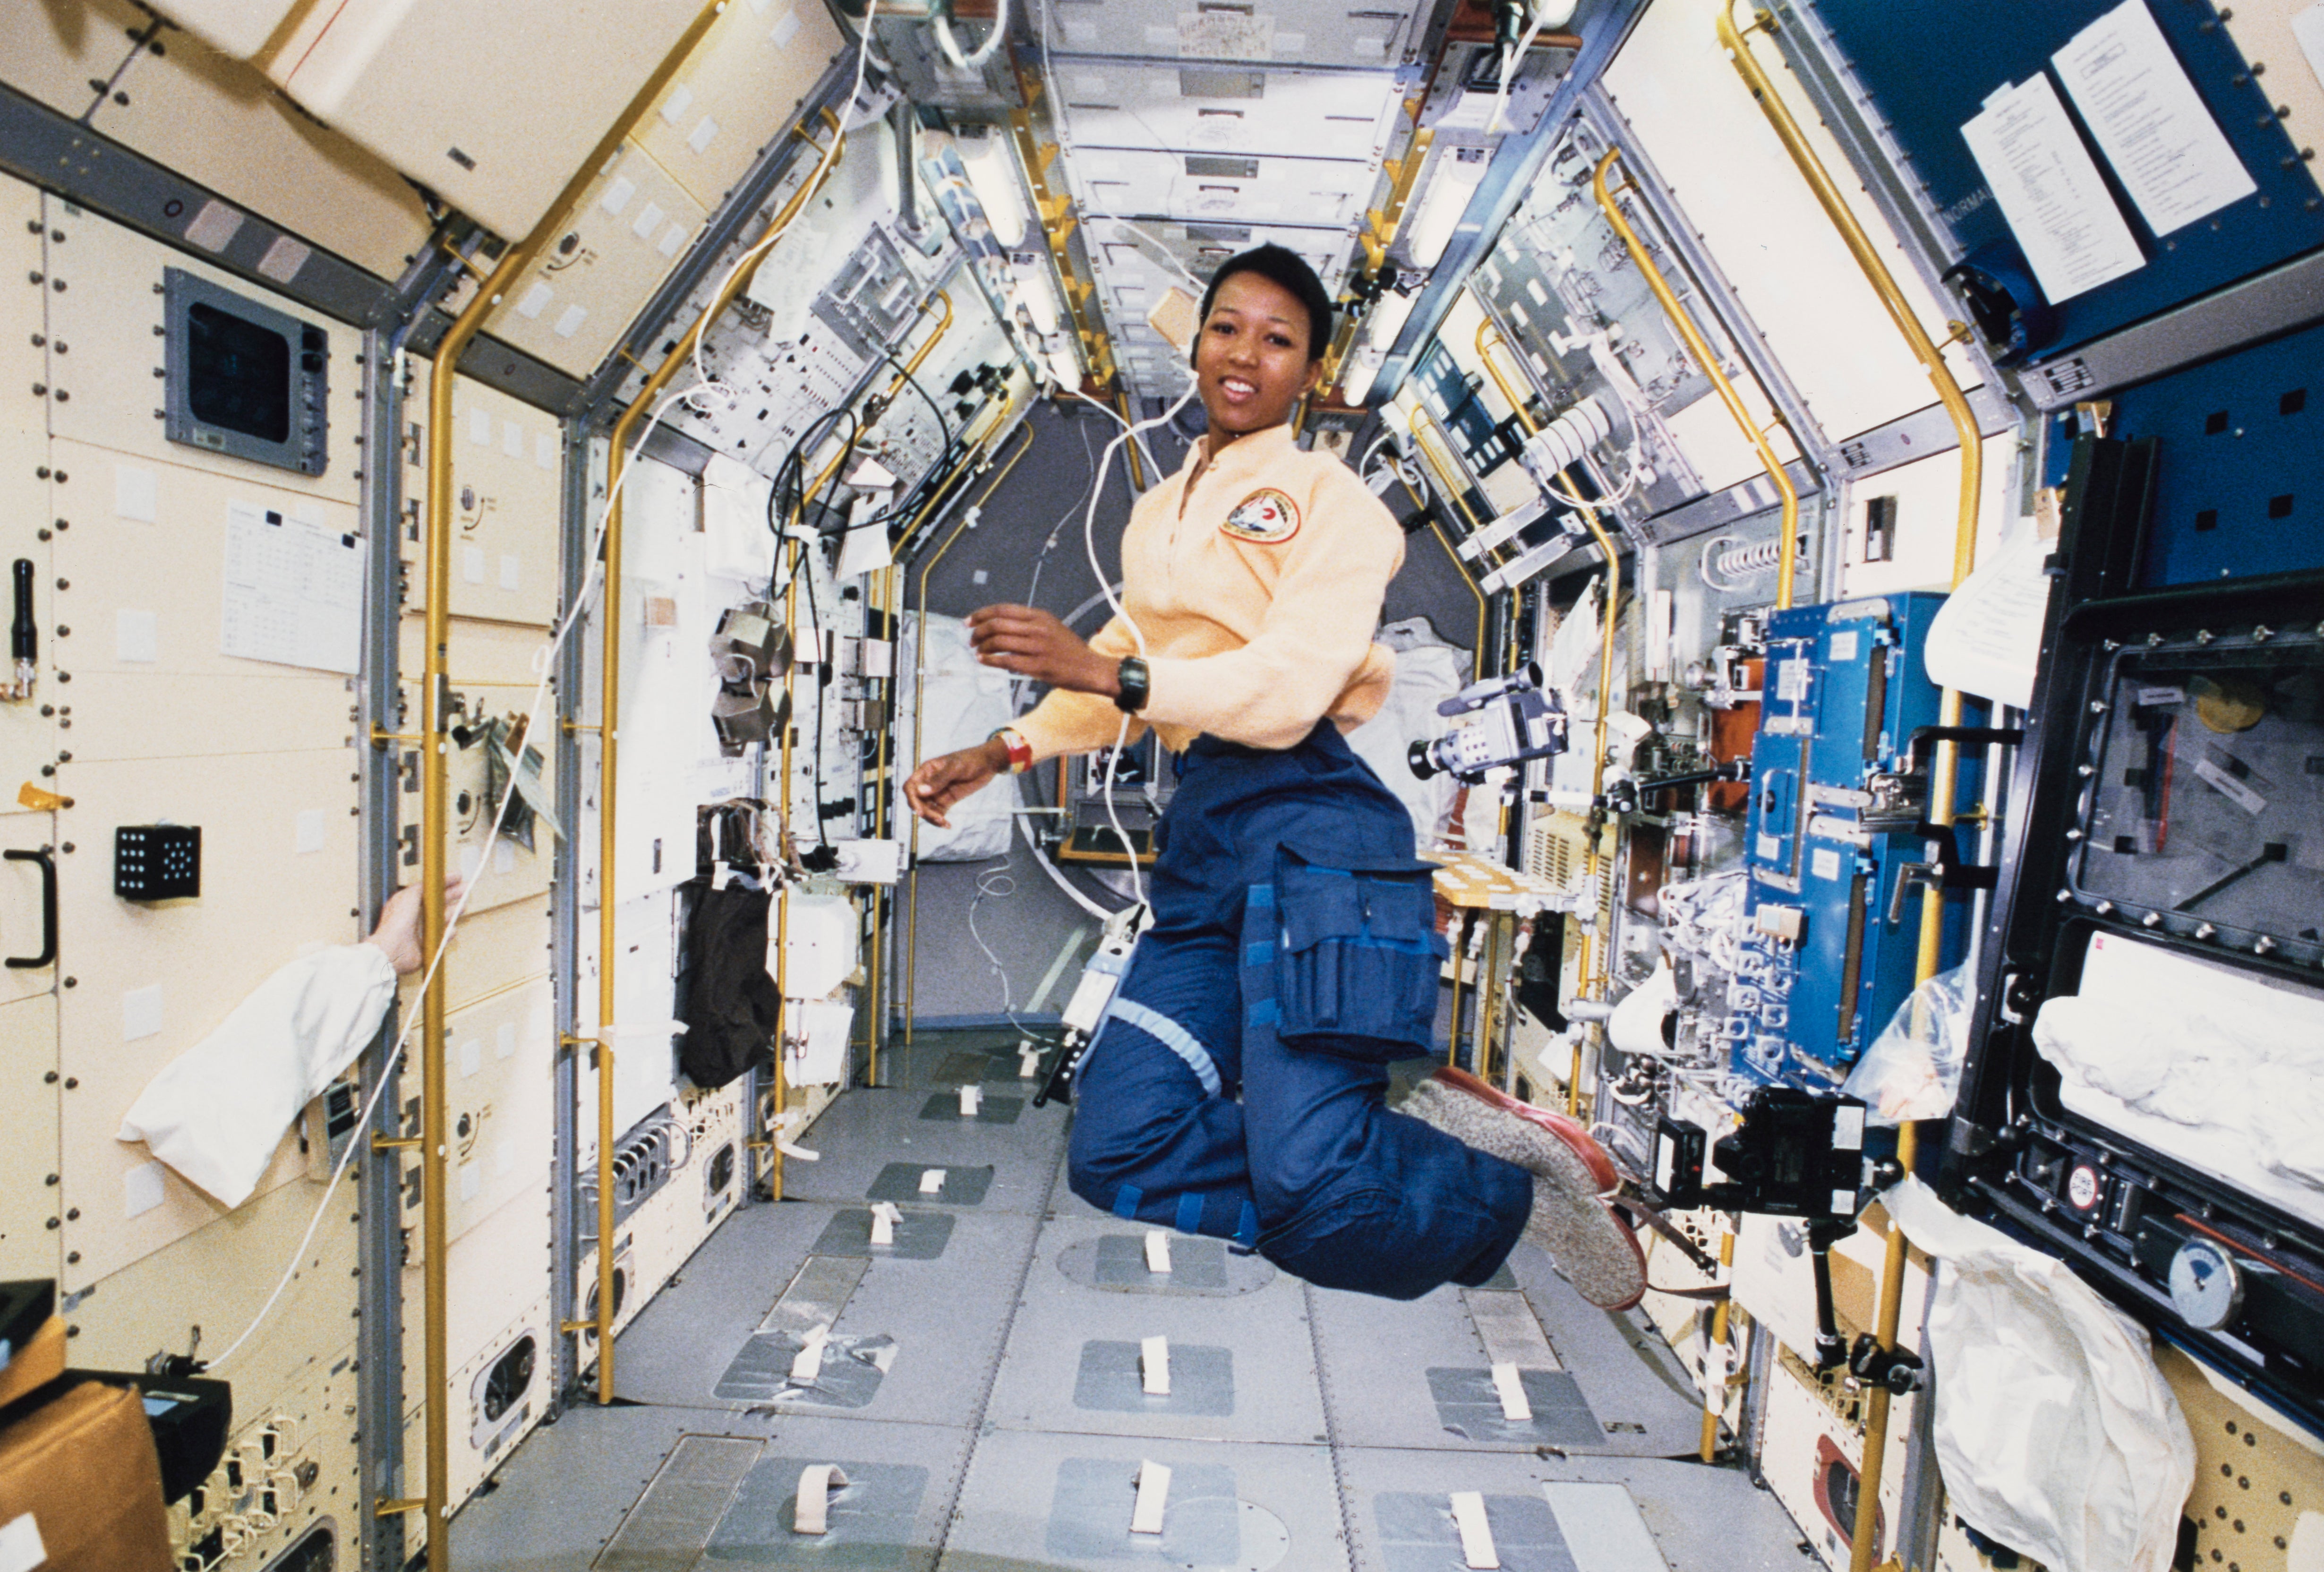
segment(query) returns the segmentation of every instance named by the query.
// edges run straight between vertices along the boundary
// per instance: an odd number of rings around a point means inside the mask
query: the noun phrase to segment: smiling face
[[[1313,389],[1320,375],[1322,360],[1309,358],[1309,315],[1296,295],[1260,273],[1240,271],[1223,280],[1199,333],[1194,362],[1200,395],[1208,416],[1213,451],[1239,437],[1285,423],[1301,397]]]

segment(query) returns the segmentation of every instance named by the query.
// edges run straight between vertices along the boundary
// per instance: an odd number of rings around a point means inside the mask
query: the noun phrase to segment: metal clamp
[[[1868,1333],[1858,1336],[1847,1361],[1850,1374],[1868,1384],[1883,1387],[1895,1396],[1903,1397],[1925,1390],[1929,1374],[1919,1355],[1901,1347],[1885,1348]]]

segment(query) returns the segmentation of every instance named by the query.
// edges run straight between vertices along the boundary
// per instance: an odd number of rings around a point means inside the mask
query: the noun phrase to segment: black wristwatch
[[[1127,713],[1134,714],[1143,709],[1149,697],[1150,680],[1148,664],[1142,657],[1130,656],[1120,661],[1117,675],[1119,690],[1114,699],[1117,707]]]

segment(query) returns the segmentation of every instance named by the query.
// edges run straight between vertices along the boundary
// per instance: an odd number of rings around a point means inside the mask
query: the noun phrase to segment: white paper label
[[[667,124],[675,126],[680,124],[687,110],[693,103],[694,97],[689,88],[683,84],[678,84],[660,107],[660,115]]]
[[[1808,690],[1811,673],[1809,663],[1803,660],[1794,660],[1779,663],[1776,683],[1776,698],[1786,703],[1795,705],[1804,698]]]
[[[1452,1511],[1460,1539],[1465,1566],[1479,1572],[1488,1572],[1500,1566],[1486,1515],[1482,1494],[1478,1492],[1457,1492],[1451,1494]]]
[[[520,588],[521,568],[521,558],[518,554],[504,553],[500,557],[498,578],[499,587],[503,591],[514,592]]]
[[[122,996],[123,1034],[125,1042],[158,1034],[162,1029],[164,1014],[163,990],[161,984],[124,991]]]
[[[538,319],[554,298],[554,289],[545,282],[536,281],[521,298],[516,308],[520,315],[529,319]]]
[[[712,116],[705,116],[696,125],[687,140],[688,146],[698,154],[706,152],[717,136],[720,127]]]
[[[2126,0],[2078,33],[2052,60],[2091,133],[2151,229],[2158,236],[2168,235],[2256,191],[2256,187],[2169,46],[2145,0]]]
[[[2315,3],[2292,18],[2292,31],[2319,85],[2324,85],[2324,0]]]
[[[2169,707],[2182,704],[2185,700],[2184,689],[2177,687],[2148,687],[2138,689],[2135,701],[2137,707]]]
[[[1836,881],[1841,877],[1840,855],[1834,848],[1817,848],[1812,851],[1811,856],[1812,874],[1821,880]]]
[[[302,855],[323,852],[326,843],[327,824],[326,811],[320,809],[300,810],[296,816],[294,845],[296,854]]]
[[[1835,663],[1854,661],[1858,652],[1858,633],[1855,629],[1833,633],[1830,641],[1830,659]]]
[[[561,314],[553,326],[553,330],[560,337],[570,338],[576,334],[588,315],[586,309],[576,304],[570,306]]]
[[[1143,1391],[1147,1395],[1166,1396],[1170,1394],[1170,1369],[1167,1336],[1156,1336],[1142,1339],[1139,1359]]]
[[[617,177],[608,187],[601,199],[601,205],[607,213],[618,217],[625,208],[637,190],[635,184],[626,177]]]
[[[1961,127],[1961,134],[2047,297],[2056,304],[2144,266],[2144,255],[2046,75],[2037,75],[2020,86],[2004,88],[1990,97],[1982,111]]]
[[[248,502],[229,501],[226,506],[226,543],[221,615],[220,653],[231,657],[355,674],[359,669],[364,559],[359,538],[319,522],[297,519]]]
[[[1755,855],[1761,862],[1774,863],[1780,855],[1780,840],[1775,836],[1763,834],[1758,837],[1756,844]]]
[[[123,662],[152,663],[158,661],[158,615],[153,611],[124,610],[116,611],[116,658]]]
[[[2264,812],[2268,805],[2266,800],[2227,772],[2207,759],[2196,762],[2195,772],[2200,778],[2248,813],[2255,816]]]
[[[1167,1496],[1172,1471],[1167,1466],[1149,1460],[1141,1461],[1130,1532],[1136,1534],[1160,1535],[1163,1531]]]
[[[124,1217],[133,1219],[161,1206],[165,1197],[163,1164],[157,1161],[135,1166],[123,1175]]]
[[[641,241],[650,243],[667,215],[657,204],[649,201],[641,208],[631,226],[632,234]]]
[[[1835,1151],[1861,1151],[1866,1124],[1866,1110],[1861,1107],[1843,1105],[1834,1110],[1832,1143]]]
[[[0,1572],[32,1572],[46,1561],[48,1553],[34,1516],[27,1512],[0,1526]]]
[[[467,423],[470,440],[477,445],[489,446],[493,439],[493,418],[488,411],[471,407],[467,411]]]
[[[1528,1422],[1533,1419],[1533,1413],[1524,1390],[1518,1368],[1514,1363],[1503,1362],[1491,1365],[1491,1378],[1505,1419],[1514,1423]]]
[[[787,45],[798,31],[800,23],[795,9],[786,11],[770,30],[769,35],[770,42],[779,49]]]
[[[148,522],[156,522],[158,511],[158,476],[154,471],[132,465],[115,465],[114,468],[115,485],[115,506],[116,516],[123,519]]]
[[[472,584],[483,584],[486,581],[487,555],[483,548],[475,546],[465,546],[462,554],[463,576],[466,581]]]
[[[503,1023],[496,1030],[495,1036],[494,1057],[496,1060],[505,1060],[512,1057],[516,1050],[516,1026],[512,1023]]]

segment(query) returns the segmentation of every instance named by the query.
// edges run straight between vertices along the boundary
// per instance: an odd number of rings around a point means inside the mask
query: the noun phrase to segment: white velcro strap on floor
[[[1143,1382],[1143,1392],[1148,1395],[1168,1396],[1171,1391],[1168,1347],[1166,1336],[1157,1336],[1143,1338],[1139,1360]]]
[[[802,1469],[795,1503],[793,1532],[803,1535],[821,1536],[828,1531],[828,1507],[831,1490],[849,1483],[842,1470],[835,1465],[814,1465]]]
[[[793,1361],[789,1373],[792,1381],[811,1382],[818,1377],[830,1329],[827,1323],[818,1323],[805,1335],[803,1346]]]
[[[1466,1567],[1481,1571],[1499,1568],[1500,1565],[1487,1520],[1482,1493],[1476,1492],[1457,1492],[1451,1494],[1452,1511],[1460,1538]]]
[[[1505,1419],[1513,1422],[1527,1422],[1534,1417],[1525,1392],[1517,1366],[1512,1363],[1497,1363],[1491,1366],[1491,1377]]]
[[[1023,1079],[1032,1079],[1038,1071],[1040,1050],[1038,1046],[1029,1040],[1020,1041],[1017,1051],[1019,1059],[1019,1078]]]
[[[924,1195],[935,1195],[942,1192],[946,1179],[947,1170],[940,1168],[924,1170],[921,1175],[918,1192]]]
[[[972,1084],[963,1084],[958,1089],[960,1113],[964,1117],[975,1117],[980,1111],[982,1093],[981,1087]]]
[[[891,1246],[894,1242],[894,1228],[900,1220],[900,1211],[892,1202],[881,1201],[872,1206],[870,1215],[871,1222],[870,1244],[882,1246]]]
[[[1167,1274],[1172,1271],[1169,1235],[1161,1230],[1148,1230],[1145,1236],[1145,1261],[1148,1271],[1152,1273]]]
[[[1163,1532],[1167,1494],[1172,1473],[1169,1467],[1149,1460],[1141,1461],[1130,1528],[1130,1533],[1159,1535]]]

